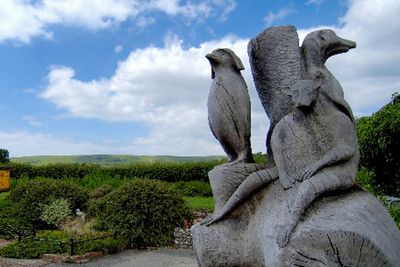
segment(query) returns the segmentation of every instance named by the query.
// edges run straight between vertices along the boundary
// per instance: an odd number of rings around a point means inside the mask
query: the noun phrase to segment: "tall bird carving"
[[[232,50],[225,48],[215,50],[211,53],[206,55],[211,65],[213,83],[212,83],[208,99],[208,115],[209,123],[212,133],[219,142],[228,156],[230,164],[241,162],[249,163],[254,161],[252,155],[250,140],[251,130],[251,120],[250,99],[245,81],[240,72],[244,68],[242,62]]]

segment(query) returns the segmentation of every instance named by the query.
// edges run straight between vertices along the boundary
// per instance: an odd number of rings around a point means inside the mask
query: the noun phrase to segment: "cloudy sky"
[[[9,149],[10,156],[84,154],[187,155],[222,155],[223,151],[208,129],[206,101],[211,82],[210,69],[205,54],[219,47],[229,47],[239,55],[246,68],[243,73],[248,85],[252,103],[252,144],[254,152],[265,152],[265,134],[270,124],[262,108],[253,84],[246,49],[248,41],[269,26],[292,24],[298,28],[300,39],[310,31],[320,28],[331,28],[343,37],[357,42],[357,48],[328,60],[328,66],[341,83],[356,116],[370,115],[390,100],[391,94],[400,91],[400,0],[310,0],[298,1],[268,0],[60,0],[0,0],[0,147]]]

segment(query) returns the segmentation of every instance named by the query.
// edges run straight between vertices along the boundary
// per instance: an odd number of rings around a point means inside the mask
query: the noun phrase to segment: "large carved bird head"
[[[305,38],[302,45],[303,51],[313,57],[318,57],[324,63],[330,57],[337,54],[344,53],[357,46],[355,42],[338,37],[335,32],[329,29],[324,29],[309,33]]]
[[[226,48],[219,48],[206,55],[206,57],[209,61],[211,65],[212,73],[211,78],[214,79],[215,77],[215,73],[218,69],[222,67],[225,68],[225,67],[232,68],[236,71],[239,72],[244,69],[244,67],[241,61],[237,55],[230,49]]]

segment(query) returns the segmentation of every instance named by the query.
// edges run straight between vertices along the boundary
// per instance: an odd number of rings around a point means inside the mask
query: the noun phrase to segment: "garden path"
[[[189,249],[159,249],[157,250],[146,251],[138,250],[127,250],[117,254],[108,255],[108,256],[94,260],[88,263],[82,264],[70,264],[66,263],[62,264],[50,264],[45,267],[196,267],[198,266],[195,255],[193,250]]]

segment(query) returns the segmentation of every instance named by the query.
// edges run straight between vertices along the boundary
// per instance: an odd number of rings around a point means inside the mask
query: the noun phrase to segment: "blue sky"
[[[252,144],[254,152],[265,152],[265,134],[270,124],[261,106],[252,81],[246,49],[249,40],[268,27],[291,24],[297,28],[301,40],[308,32],[321,28],[332,28],[342,37],[357,41],[357,48],[328,60],[328,67],[342,84],[346,97],[356,116],[370,115],[388,102],[392,94],[400,89],[400,2],[396,0],[306,0],[302,1],[260,0],[200,0],[194,1],[158,0],[0,0],[0,122],[0,147],[7,148],[11,156],[83,154],[190,155],[207,155],[224,154],[208,129],[206,101],[211,81],[209,64],[203,55],[219,47],[230,47],[240,56],[246,68],[243,73],[248,85],[252,103]]]

